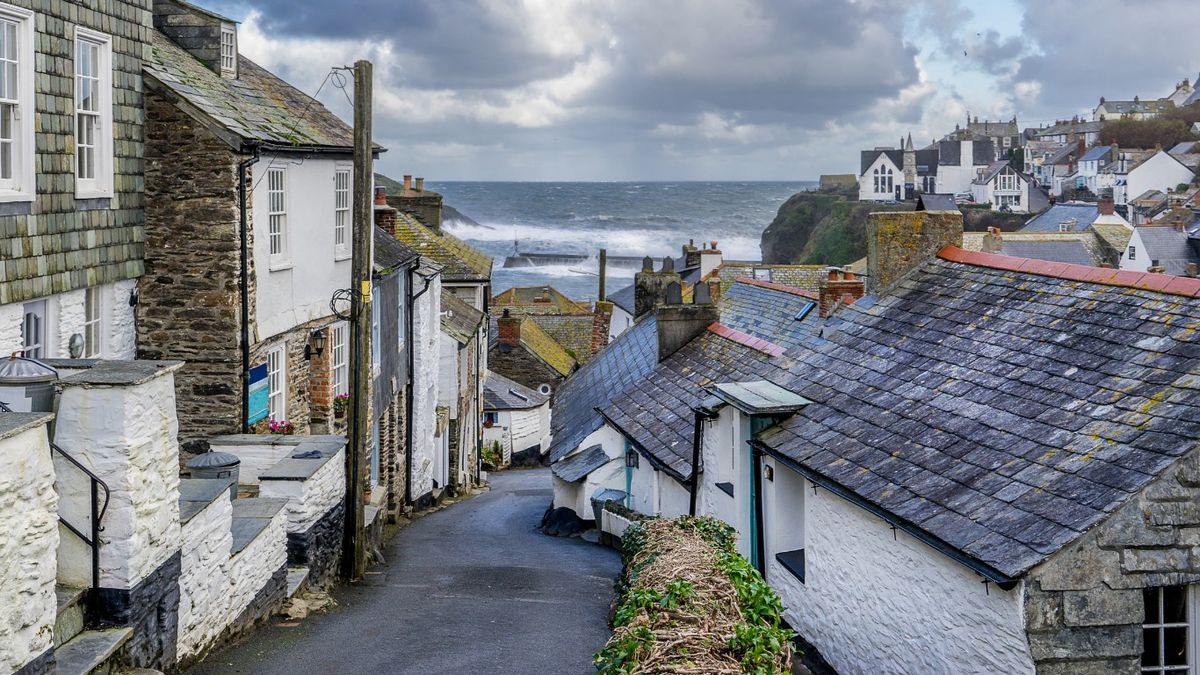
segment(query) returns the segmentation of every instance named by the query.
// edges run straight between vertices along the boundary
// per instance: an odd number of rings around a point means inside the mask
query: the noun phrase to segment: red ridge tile
[[[781,356],[786,352],[786,348],[742,332],[719,323],[715,323],[708,327],[709,331],[721,337],[772,356]]]
[[[757,280],[752,278],[740,277],[734,282],[777,291],[807,298],[813,300],[818,300],[818,295],[812,291],[782,284]]]

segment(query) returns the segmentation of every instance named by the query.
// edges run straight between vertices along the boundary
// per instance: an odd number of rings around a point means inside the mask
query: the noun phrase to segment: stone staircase
[[[55,655],[58,675],[113,675],[120,670],[115,657],[134,632],[130,627],[95,629],[86,629],[84,599],[86,589],[74,588],[60,585],[56,587],[57,611],[54,633]]]

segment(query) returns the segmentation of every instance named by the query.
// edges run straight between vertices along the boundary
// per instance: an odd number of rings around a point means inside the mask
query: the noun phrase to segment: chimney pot
[[[642,272],[653,272],[653,262],[650,256],[643,257]]]
[[[1196,277],[1200,271],[1196,262],[1189,262],[1186,269],[1187,276],[1192,277]]]
[[[403,188],[406,192],[410,189],[412,180],[412,176],[407,174],[403,175]]]
[[[501,316],[497,321],[497,341],[499,345],[505,348],[510,348],[518,346],[521,340],[521,318],[512,316],[509,309],[505,308]]]
[[[415,191],[419,192],[423,191],[424,181],[424,177],[417,177],[415,180]]]
[[[662,263],[661,272],[674,272],[674,260],[669,256],[665,256]]]
[[[386,194],[386,188],[382,186],[375,186],[374,204],[383,206],[387,205]]]

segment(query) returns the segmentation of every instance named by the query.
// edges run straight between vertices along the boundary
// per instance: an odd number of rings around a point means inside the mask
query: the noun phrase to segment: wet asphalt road
[[[606,617],[620,563],[615,551],[574,539],[550,538],[534,530],[551,499],[550,476],[547,468],[491,474],[490,491],[413,522],[389,542],[385,549],[386,565],[377,568],[363,582],[334,591],[339,606],[328,613],[303,620],[296,627],[283,627],[274,622],[237,646],[210,656],[188,673],[279,675],[352,673],[357,674],[500,673],[565,674],[594,672],[590,657],[609,636]]]

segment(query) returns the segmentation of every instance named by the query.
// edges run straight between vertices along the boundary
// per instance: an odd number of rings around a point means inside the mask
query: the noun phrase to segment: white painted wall
[[[722,520],[736,529],[739,533],[737,548],[742,555],[749,555],[748,534],[750,523],[749,481],[750,461],[750,451],[745,441],[749,436],[748,422],[743,414],[732,406],[723,406],[715,419],[704,423],[702,443],[703,471],[700,477],[696,511],[700,514],[712,516]],[[715,485],[722,482],[734,484],[734,496],[730,496]]]
[[[900,187],[903,195],[904,177],[903,168],[895,165],[887,155],[881,153],[864,173],[859,176],[859,199],[863,201],[892,201],[896,200],[895,188]],[[889,190],[875,191],[874,173],[875,169],[891,169],[893,189]]]
[[[435,456],[441,449],[440,439],[435,438],[436,424],[436,412],[439,394],[438,377],[440,349],[441,278],[439,274],[415,301],[414,314],[413,429],[412,467],[413,481],[411,492],[414,500],[432,491]],[[422,283],[414,290],[421,293]]]
[[[228,560],[229,600],[224,621],[228,626],[244,611],[277,571],[284,567],[287,561],[286,540],[287,509],[281,509],[272,519],[269,525],[239,553]]]
[[[54,471],[44,422],[0,441],[0,518],[5,535],[0,537],[0,617],[0,672],[14,672],[51,648],[56,615],[55,582],[56,572],[55,561],[59,540],[57,524],[57,496],[53,488]]]
[[[459,391],[460,365],[459,359],[460,343],[442,331],[439,338],[438,398],[439,405],[448,407],[450,411],[450,419],[457,419],[459,412],[457,408],[457,400]]]
[[[254,187],[251,199],[256,280],[256,313],[257,341],[261,341],[313,320],[330,316],[329,302],[334,291],[350,287],[351,263],[349,258],[337,259],[334,248],[334,181],[337,168],[350,166],[349,161],[309,156],[301,162],[295,156],[266,154],[252,168]],[[272,270],[269,253],[267,169],[284,167],[286,176],[288,265]]]
[[[225,628],[228,611],[230,581],[228,577],[230,555],[232,548],[232,501],[220,496],[190,519],[182,528],[180,595],[178,622],[178,653],[181,658],[199,653],[216,639]]]
[[[102,587],[131,589],[181,548],[181,534],[179,520],[179,454],[175,402],[174,367],[162,368],[147,381],[129,386],[104,386],[71,384],[72,378],[64,378],[54,440],[107,483],[112,493],[101,536],[100,562]],[[56,490],[60,497],[60,512],[73,523],[86,525],[89,516],[88,499],[89,484],[82,474],[55,456]],[[60,582],[78,586],[90,586],[90,560],[86,550],[72,534],[63,534],[58,561]]]
[[[1128,172],[1124,198],[1129,199],[1138,197],[1146,191],[1153,189],[1165,192],[1172,190],[1180,183],[1191,183],[1194,176],[1191,171],[1180,163],[1166,152],[1161,150],[1144,162]]]
[[[484,284],[476,282],[445,282],[444,287],[454,293],[455,297],[470,305],[480,311],[484,311],[485,303],[487,299],[486,287]]]
[[[345,491],[345,469],[344,450],[340,450],[306,480],[261,480],[259,497],[268,498],[281,498],[289,500],[286,509],[286,530],[291,533],[302,533],[307,531],[332,509],[342,502]]]
[[[944,194],[970,193],[972,184],[976,177],[977,168],[973,163],[973,141],[960,141],[960,165],[943,165],[939,164],[937,176],[937,193]]]
[[[633,323],[633,316],[619,306],[614,304],[612,315],[610,320],[609,345],[620,335],[630,328]]]
[[[673,517],[687,514],[690,506],[690,496],[685,487],[669,474],[655,468],[645,456],[641,454],[638,467],[633,470],[631,491],[628,507],[640,513],[651,516]]]
[[[136,356],[136,336],[134,320],[134,308],[129,305],[130,292],[136,287],[136,281],[130,280],[100,286],[102,319],[101,358],[131,360]],[[47,358],[69,358],[69,344],[71,335],[84,333],[86,290],[79,289],[45,297],[47,312],[46,340],[47,348],[43,355]],[[24,313],[24,303],[11,303],[0,307],[0,352],[6,355],[21,350],[23,345],[21,332]]]
[[[765,529],[786,526],[804,517],[806,578],[803,584],[777,563],[768,540],[767,581],[781,594],[788,622],[817,647],[839,673],[1003,673],[1015,675],[1034,672],[1024,629],[1021,587],[1006,592],[991,584],[986,588],[976,574],[902,532],[895,535],[887,523],[824,490],[806,491],[804,515],[776,512],[773,499],[764,500]],[[775,466],[777,475],[788,468]]]
[[[625,491],[624,439],[615,429],[605,424],[584,439],[571,454],[597,444],[602,446],[610,461],[602,467],[594,471],[581,481],[576,483],[570,483],[553,477],[554,497],[554,507],[568,507],[585,519],[592,519],[591,498],[600,488],[608,488]]]

